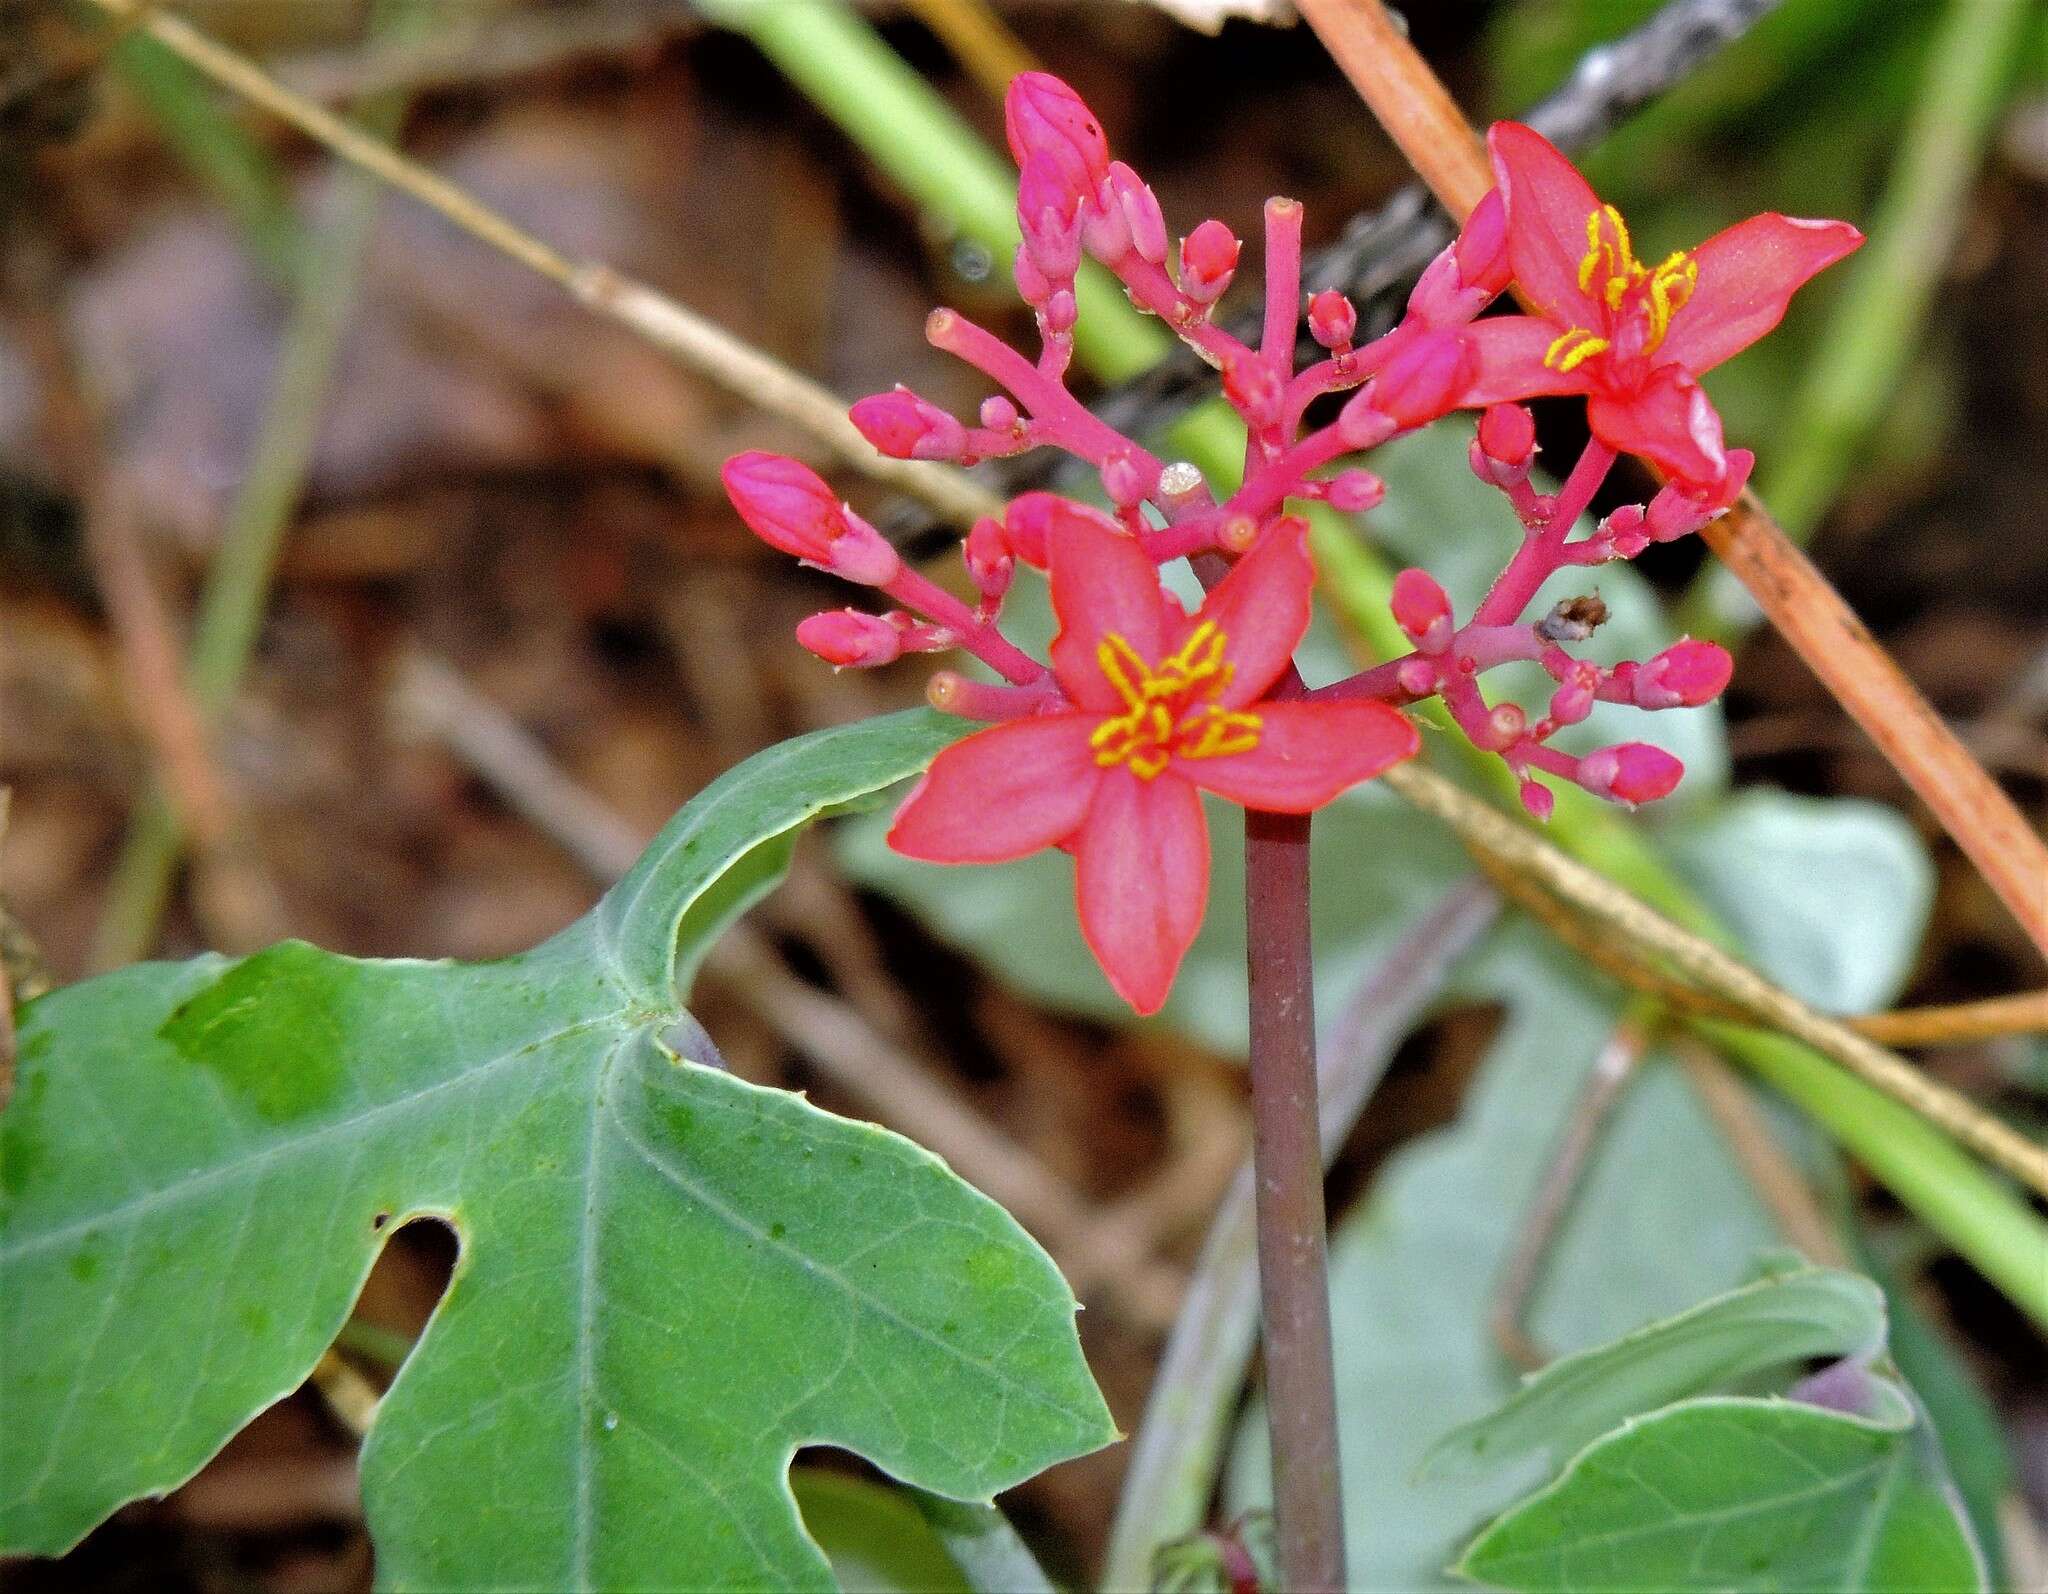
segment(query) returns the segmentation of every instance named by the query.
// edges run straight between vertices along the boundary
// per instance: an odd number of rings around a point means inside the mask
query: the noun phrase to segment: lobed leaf
[[[830,1587],[830,1571],[796,1514],[786,1470],[799,1445],[836,1444],[934,1493],[975,1501],[1114,1436],[1073,1331],[1074,1300],[1050,1262],[1009,1217],[908,1141],[721,1073],[676,992],[720,928],[773,883],[801,825],[916,772],[958,727],[919,712],[822,732],[761,753],[688,804],[595,912],[534,951],[491,964],[355,960],[292,942],[244,959],[139,966],[46,996],[23,1011],[19,1092],[0,1124],[0,1550],[59,1553],[122,1502],[176,1487],[261,1409],[297,1387],[340,1328],[389,1233],[418,1216],[448,1221],[462,1240],[453,1282],[380,1409],[361,1460],[366,1508],[386,1588]]]

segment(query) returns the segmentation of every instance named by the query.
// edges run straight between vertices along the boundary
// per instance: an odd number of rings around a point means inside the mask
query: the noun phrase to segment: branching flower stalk
[[[1713,643],[1681,640],[1652,659],[1601,667],[1575,654],[1605,615],[1590,593],[1531,617],[1536,594],[1557,571],[1621,560],[1701,529],[1741,493],[1752,456],[1729,448],[1696,375],[1774,327],[1796,287],[1861,242],[1848,225],[1762,215],[1650,267],[1639,259],[1625,223],[1539,134],[1511,123],[1493,130],[1494,188],[1421,278],[1397,327],[1360,347],[1355,306],[1333,291],[1301,299],[1301,206],[1276,197],[1264,209],[1265,293],[1257,346],[1219,325],[1214,312],[1239,267],[1240,241],[1213,219],[1174,241],[1152,190],[1111,152],[1094,114],[1057,78],[1028,72],[1011,83],[1004,120],[1019,173],[1016,284],[1038,323],[1035,360],[948,308],[932,312],[926,337],[996,385],[969,423],[903,387],[856,403],[851,421],[887,457],[966,464],[1052,445],[1093,468],[1108,509],[1032,491],[973,523],[962,552],[978,601],[970,606],[907,567],[884,537],[800,462],[761,452],[734,456],[723,479],[741,518],[771,545],[891,599],[893,608],[830,610],[802,622],[797,640],[835,667],[881,666],[911,653],[965,650],[996,679],[940,671],[928,688],[934,706],[988,725],[942,752],[899,811],[889,841],[900,853],[942,864],[997,863],[1055,847],[1074,857],[1079,925],[1111,985],[1140,1014],[1160,1009],[1207,910],[1209,851],[1203,792],[1245,807],[1256,1191],[1279,1552],[1290,1589],[1342,1587],[1344,1566],[1317,1132],[1308,914],[1307,824],[1314,810],[1415,754],[1419,736],[1402,708],[1438,696],[1465,737],[1508,764],[1531,815],[1548,818],[1557,780],[1629,806],[1666,796],[1683,774],[1678,759],[1646,742],[1567,752],[1556,741],[1605,700],[1654,711],[1711,702],[1730,678],[1729,656]],[[1401,573],[1390,606],[1412,652],[1311,691],[1292,664],[1309,622],[1314,575],[1296,502],[1364,512],[1386,491],[1358,456],[1460,409],[1482,410],[1471,469],[1507,497],[1526,530],[1522,545],[1463,624],[1427,571]],[[1075,277],[1090,256],[1213,368],[1247,431],[1242,484],[1220,500],[1193,465],[1165,460],[1091,414],[1066,385],[1078,317]],[[1584,394],[1593,438],[1554,496],[1532,486],[1536,434],[1525,397]],[[999,621],[1019,563],[1047,572],[1058,632],[1043,663],[1007,639]],[[1670,479],[1656,497],[1572,534],[1620,453],[1651,459]],[[1485,696],[1479,677],[1507,664],[1542,668],[1555,685],[1542,717]],[[1158,567],[1185,558],[1208,593],[1193,614],[1162,584]],[[1539,313],[1478,319],[1514,284]],[[1303,313],[1323,357],[1295,366]]]

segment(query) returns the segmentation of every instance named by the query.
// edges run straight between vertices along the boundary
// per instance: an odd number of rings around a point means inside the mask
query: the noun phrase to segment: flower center
[[[1225,658],[1226,638],[1211,620],[1199,623],[1179,650],[1151,667],[1120,633],[1106,633],[1097,648],[1098,666],[1126,705],[1126,712],[1106,719],[1090,738],[1099,767],[1126,765],[1143,780],[1155,779],[1174,758],[1211,758],[1250,751],[1257,745],[1262,722],[1257,715],[1218,707],[1216,702],[1234,675],[1234,666]]]
[[[1611,331],[1627,321],[1636,353],[1649,354],[1661,344],[1674,314],[1686,304],[1698,281],[1698,261],[1683,251],[1675,251],[1653,270],[1637,261],[1625,222],[1615,207],[1608,205],[1589,213],[1586,225],[1588,248],[1579,265],[1579,288],[1599,300],[1609,312]],[[1562,333],[1547,349],[1543,364],[1564,373],[1613,347],[1613,341],[1589,329],[1575,326]]]

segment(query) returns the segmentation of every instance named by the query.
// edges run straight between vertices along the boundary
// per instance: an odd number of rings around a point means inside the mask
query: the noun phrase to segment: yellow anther
[[[1697,281],[1698,262],[1683,251],[1674,252],[1652,271],[1636,260],[1625,221],[1614,207],[1608,204],[1589,213],[1586,222],[1587,250],[1580,263],[1578,281],[1581,292],[1596,294],[1609,312],[1618,312],[1632,293],[1644,288],[1648,323],[1643,352],[1654,351],[1667,333],[1671,317],[1687,302]],[[1553,344],[1543,363],[1564,372],[1611,345],[1575,327]],[[1582,335],[1589,340],[1564,351],[1568,342]]]
[[[1587,329],[1574,327],[1561,334],[1549,345],[1542,364],[1563,374],[1569,374],[1588,359],[1610,348],[1609,340],[1600,337]]]
[[[1156,665],[1149,665],[1124,636],[1106,632],[1096,651],[1099,666],[1125,706],[1125,712],[1106,719],[1090,736],[1099,767],[1125,766],[1145,781],[1162,773],[1173,758],[1207,758],[1248,751],[1257,745],[1261,722],[1256,715],[1220,708],[1214,703],[1228,685],[1235,669],[1226,657],[1226,638],[1213,622],[1203,621],[1193,629],[1183,645]]]

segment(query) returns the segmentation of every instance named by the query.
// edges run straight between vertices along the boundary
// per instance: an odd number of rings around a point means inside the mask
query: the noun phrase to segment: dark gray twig
[[[1583,55],[1564,84],[1528,112],[1525,120],[1570,153],[1595,143],[1629,115],[1674,88],[1776,7],[1783,0],[1671,0],[1640,27]],[[1450,224],[1420,182],[1403,187],[1379,207],[1354,218],[1337,241],[1308,258],[1303,281],[1309,292],[1338,286],[1357,302],[1366,336],[1385,329],[1399,312],[1399,296],[1451,236]],[[1103,420],[1131,437],[1153,434],[1214,385],[1214,373],[1184,345],[1146,372],[1102,396],[1090,406]],[[1004,496],[1067,479],[1074,462],[1048,449],[983,468],[986,481]],[[892,504],[882,524],[900,541],[929,533],[935,524],[928,510],[906,501]],[[1231,323],[1232,332],[1257,344],[1260,312],[1255,308]],[[1320,358],[1322,352],[1303,339],[1301,359]]]

